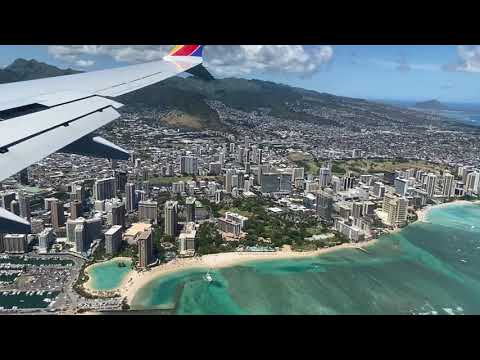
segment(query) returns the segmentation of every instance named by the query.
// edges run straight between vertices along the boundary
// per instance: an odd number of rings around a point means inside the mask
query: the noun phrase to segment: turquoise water
[[[197,269],[174,274],[152,281],[138,292],[132,302],[132,309],[169,309],[176,314],[480,314],[480,205],[468,204],[454,204],[444,208],[435,208],[429,214],[427,223],[413,223],[398,233],[386,236],[368,248],[368,254],[355,249],[344,249],[311,258],[250,262],[237,266],[213,271],[215,282],[209,283],[203,280],[206,269]]]
[[[104,291],[116,289],[131,270],[131,260],[119,259],[114,259],[101,263],[95,265],[88,270],[89,277],[92,279],[92,287],[97,290],[101,290]],[[119,267],[117,263],[124,262],[128,266],[124,267]]]

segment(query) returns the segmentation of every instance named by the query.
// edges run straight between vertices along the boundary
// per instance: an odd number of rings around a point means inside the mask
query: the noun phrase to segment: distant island
[[[422,102],[417,102],[414,107],[416,108],[432,110],[448,110],[448,107],[442,103],[437,100],[430,100]]]

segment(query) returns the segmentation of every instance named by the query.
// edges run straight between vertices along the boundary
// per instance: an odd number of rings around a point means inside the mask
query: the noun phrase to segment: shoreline
[[[480,204],[480,200],[471,201],[465,200],[454,200],[454,201],[438,204],[433,205],[429,205],[421,209],[416,212],[418,219],[417,221],[422,222],[428,223],[428,222],[427,218],[431,210],[440,208],[445,208],[453,205]]]
[[[169,274],[197,268],[200,269],[204,268],[217,269],[239,265],[246,262],[255,261],[264,261],[312,257],[344,249],[358,248],[362,248],[370,246],[376,243],[379,239],[372,239],[367,241],[358,243],[346,243],[326,248],[319,249],[312,251],[300,252],[292,251],[289,246],[285,246],[281,251],[260,253],[249,252],[245,253],[239,252],[231,252],[205,255],[200,257],[177,259],[165,264],[160,265],[148,271],[137,272],[133,271],[124,279],[118,289],[122,297],[126,297],[128,303],[130,306],[138,291],[148,283]]]
[[[284,246],[281,251],[271,252],[231,252],[205,255],[200,257],[184,258],[178,258],[167,263],[156,266],[146,271],[141,271],[131,270],[124,278],[117,288],[108,292],[116,292],[125,299],[130,306],[137,292],[150,282],[170,274],[195,269],[219,269],[234,266],[253,261],[270,261],[288,259],[314,257],[323,254],[332,252],[343,249],[363,248],[375,244],[381,237],[358,243],[346,243],[327,248],[323,248],[311,251],[300,252],[291,250],[290,246]],[[480,200],[471,201],[465,200],[455,200],[455,201],[433,205],[429,205],[421,209],[416,212],[418,219],[417,221],[428,222],[427,217],[429,213],[432,209],[464,204],[480,204]],[[84,288],[89,292],[93,294],[98,295],[105,291],[96,290],[91,286],[92,278],[90,275],[88,282],[84,284]],[[387,236],[398,232],[403,228],[397,228],[385,231]],[[89,276],[88,270],[104,262],[91,265],[85,270]],[[131,258],[113,258],[118,260]]]

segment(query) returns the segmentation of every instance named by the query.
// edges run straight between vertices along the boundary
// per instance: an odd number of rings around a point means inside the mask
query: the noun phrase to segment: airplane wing
[[[202,57],[203,45],[179,45],[174,48],[163,60],[111,69],[64,76],[5,84],[0,84],[0,181],[4,180],[56,151],[60,151],[116,159],[127,160],[130,153],[101,137],[89,135],[95,130],[120,117],[118,110],[124,105],[111,99],[161,81],[183,72],[188,72],[209,80],[214,79],[202,66]],[[0,211],[0,233],[7,229],[15,218],[13,214],[6,215]],[[25,223],[23,219],[17,217],[18,222]]]

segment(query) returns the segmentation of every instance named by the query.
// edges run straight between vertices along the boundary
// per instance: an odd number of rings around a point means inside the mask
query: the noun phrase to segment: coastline
[[[432,209],[445,208],[453,205],[480,204],[480,200],[471,201],[465,200],[455,200],[451,202],[441,203],[442,204],[429,205],[423,208],[416,212],[418,219],[417,221],[424,222],[428,222],[427,218],[429,213]]]
[[[314,251],[298,252],[291,250],[289,246],[285,246],[282,250],[273,253],[233,252],[214,254],[210,254],[199,257],[181,259],[177,259],[165,264],[160,265],[148,271],[137,272],[133,271],[124,279],[118,289],[121,296],[126,298],[130,306],[137,292],[148,283],[169,274],[186,270],[198,268],[205,268],[218,269],[238,265],[246,262],[260,260],[274,260],[311,257],[343,249],[356,248],[363,248],[375,244],[379,239],[370,239],[372,240],[358,243],[347,243],[327,248],[318,249]]]
[[[194,269],[217,269],[239,265],[246,262],[255,261],[264,261],[312,257],[331,252],[343,249],[358,248],[364,248],[374,244],[380,239],[376,238],[364,242],[356,243],[346,243],[326,248],[319,249],[312,251],[299,252],[291,250],[290,246],[284,246],[281,251],[273,252],[230,252],[226,253],[210,254],[199,257],[187,258],[178,258],[167,263],[159,265],[146,271],[140,271],[133,270],[128,273],[117,288],[109,292],[115,292],[122,297],[126,298],[128,304],[130,305],[138,291],[148,283],[157,279],[173,273]],[[451,202],[433,205],[429,205],[416,212],[418,217],[417,221],[428,222],[427,218],[430,211],[435,208],[442,208],[454,205],[469,204],[480,204],[480,200],[473,201],[461,200],[456,200]],[[88,282],[84,284],[84,288],[89,292],[96,295],[102,295],[103,291],[95,290],[92,286],[92,279],[90,275]],[[396,229],[386,230],[387,234],[392,234],[401,231],[401,227]],[[102,262],[90,266],[85,270],[88,274],[90,269]],[[113,258],[118,260],[131,258]]]

